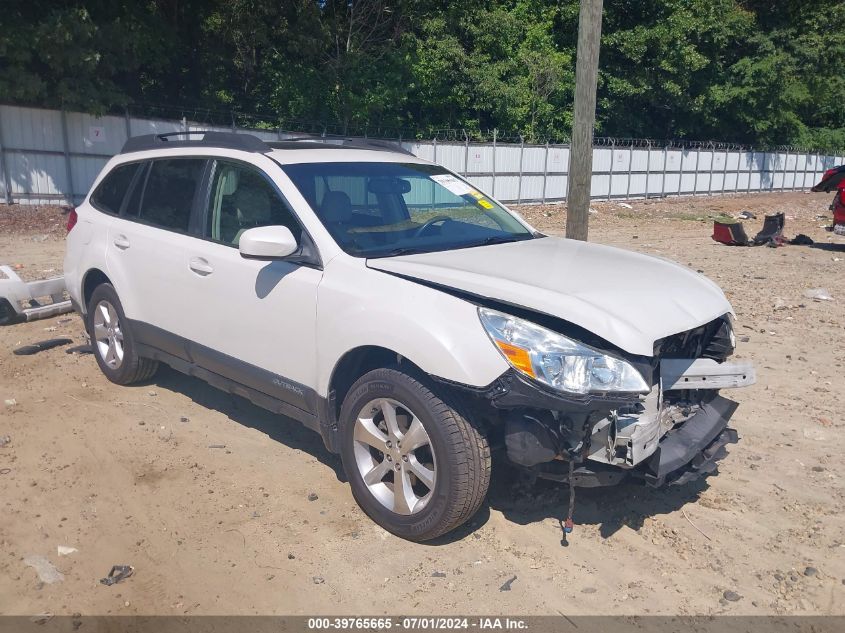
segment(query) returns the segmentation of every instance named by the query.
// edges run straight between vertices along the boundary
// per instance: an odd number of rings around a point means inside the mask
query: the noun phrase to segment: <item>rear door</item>
[[[201,240],[197,236],[197,207],[209,161],[203,157],[155,159],[147,163],[142,177],[138,178],[121,215],[110,225],[107,246],[108,274],[114,283],[127,317],[140,341],[157,347],[184,359],[188,357],[183,340],[190,337],[196,313],[184,299],[194,274],[191,270],[189,254]]]
[[[181,300],[200,316],[191,324],[191,352],[198,364],[215,373],[227,377],[309,413],[315,413],[316,393],[313,389],[316,372],[316,297],[323,270],[318,264],[248,259],[241,256],[237,246],[241,235],[248,228],[272,225],[287,225],[299,243],[310,239],[276,184],[266,171],[248,163],[220,159],[213,163],[203,216],[203,239],[189,243],[184,257],[201,268],[190,268]],[[268,158],[256,157],[270,173],[279,169]]]

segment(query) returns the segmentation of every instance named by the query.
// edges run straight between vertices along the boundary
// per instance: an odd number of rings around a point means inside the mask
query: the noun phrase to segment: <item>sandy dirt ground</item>
[[[302,614],[325,613],[366,614],[845,614],[845,419],[842,408],[845,380],[845,242],[820,228],[830,219],[828,195],[785,193],[739,196],[594,204],[590,239],[675,259],[709,276],[724,288],[738,315],[739,356],[757,364],[758,384],[733,394],[741,405],[732,421],[741,437],[715,476],[683,487],[654,490],[627,483],[614,489],[578,491],[574,532],[564,547],[560,522],[565,514],[566,488],[548,484],[525,485],[497,463],[489,501],[469,524],[435,543],[412,545],[375,526],[354,504],[338,459],[326,451],[316,433],[166,368],[150,384],[119,388],[102,377],[91,355],[70,355],[62,347],[30,356],[12,355],[16,346],[66,334],[82,344],[82,322],[74,316],[0,328],[0,437],[11,438],[0,450],[0,614]],[[64,220],[58,210],[0,210],[0,263],[20,264],[23,276],[34,279],[61,270]],[[760,228],[764,212],[786,211],[786,235],[805,233],[817,241],[813,246],[739,248],[715,244],[710,238],[712,217],[748,209],[759,217],[745,222],[750,236]],[[521,211],[541,229],[559,233],[565,217],[565,206],[522,207]],[[23,560],[34,555],[44,556],[65,576],[61,582],[46,585]],[[110,588],[97,582],[116,564],[134,565],[134,576]],[[826,287],[833,301],[815,301],[803,295],[808,288]],[[77,549],[59,557],[58,545]]]

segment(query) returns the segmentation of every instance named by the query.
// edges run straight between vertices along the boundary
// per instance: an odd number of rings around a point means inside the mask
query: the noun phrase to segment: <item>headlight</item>
[[[640,373],[629,363],[590,348],[557,333],[525,320],[492,310],[480,307],[478,311],[481,322],[492,340],[512,367],[524,374],[558,390],[572,393],[583,394],[601,392],[635,392],[646,393],[651,390]]]

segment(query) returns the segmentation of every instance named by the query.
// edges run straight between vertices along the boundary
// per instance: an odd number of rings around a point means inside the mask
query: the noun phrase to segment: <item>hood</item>
[[[367,260],[368,267],[512,304],[560,318],[588,330],[632,354],[652,356],[655,340],[700,326],[730,311],[731,307],[720,288],[704,276],[678,264],[662,259],[608,246],[553,237],[545,237],[520,242]]]

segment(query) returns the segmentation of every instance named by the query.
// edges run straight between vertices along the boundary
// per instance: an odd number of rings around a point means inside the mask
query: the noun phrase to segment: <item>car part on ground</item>
[[[30,282],[24,282],[9,265],[0,265],[0,325],[6,325],[26,321],[47,318],[72,311],[71,301],[65,297],[65,280],[63,276]]]
[[[69,344],[73,342],[73,340],[69,338],[63,337],[61,338],[55,338],[42,341],[32,344],[24,345],[13,350],[13,354],[18,355],[32,355],[36,353],[54,348],[60,346]]]

